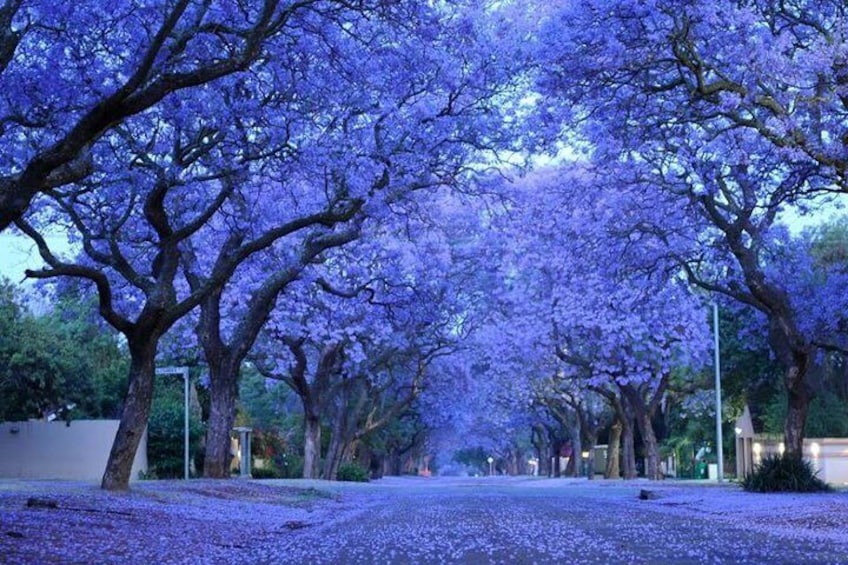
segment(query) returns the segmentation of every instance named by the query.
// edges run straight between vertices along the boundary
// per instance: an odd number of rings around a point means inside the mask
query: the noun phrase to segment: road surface
[[[63,481],[0,481],[0,563],[5,565],[106,564],[254,565],[259,564],[347,564],[536,563],[848,563],[848,492],[808,495],[756,495],[742,492],[737,486],[637,481],[588,481],[584,479],[492,478],[409,478],[387,478],[367,484],[292,481],[208,480],[135,482],[129,493],[108,493],[91,484]],[[639,499],[640,489],[650,489],[655,496],[648,500]]]
[[[487,479],[389,479],[358,492],[349,490],[344,496],[359,508],[328,525],[314,524],[295,531],[290,538],[269,544],[267,557],[299,563],[655,563],[848,563],[848,541],[839,538],[838,529],[848,529],[848,516],[840,512],[820,529],[827,535],[819,537],[808,528],[799,536],[802,524],[768,524],[768,509],[763,524],[752,523],[749,512],[734,520],[732,511],[698,512],[698,499],[671,485],[614,483],[564,482],[497,478]],[[702,489],[706,496],[724,496],[724,489],[733,489],[732,496],[739,495],[737,486]],[[654,489],[657,499],[640,500],[641,488]],[[264,561],[263,548],[256,548],[250,559]]]

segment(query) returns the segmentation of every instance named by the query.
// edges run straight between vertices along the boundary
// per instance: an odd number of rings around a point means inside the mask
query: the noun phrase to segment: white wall
[[[6,422],[0,424],[0,478],[66,479],[99,481],[102,477],[119,424],[118,420],[73,420],[68,427],[64,421],[46,422],[42,421]],[[138,480],[139,471],[147,471],[147,434],[145,430],[135,458],[130,480]]]
[[[840,486],[848,485],[848,438],[804,438],[804,457],[811,462],[813,466],[818,472],[818,477],[830,484]],[[782,452],[783,445],[780,439],[758,435],[753,438],[751,444],[753,465],[759,464],[764,456]],[[737,443],[737,459],[740,455],[738,441]]]

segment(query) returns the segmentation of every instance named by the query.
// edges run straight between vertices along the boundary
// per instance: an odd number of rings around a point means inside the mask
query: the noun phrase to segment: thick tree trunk
[[[151,409],[156,352],[158,341],[158,336],[148,336],[143,340],[136,340],[129,344],[131,359],[129,374],[129,387],[122,413],[120,424],[113,443],[101,483],[102,489],[114,491],[128,489],[133,464],[139,444],[148,422]]]
[[[623,471],[624,479],[629,480],[637,478],[638,474],[636,464],[636,457],[634,435],[632,420],[629,415],[626,419],[622,421],[622,458],[624,467]]]
[[[805,428],[810,404],[812,400],[812,394],[806,379],[807,367],[802,364],[788,368],[785,380],[788,396],[788,403],[784,431],[784,442],[787,454],[800,458],[803,457],[803,444],[805,433]]]
[[[327,452],[325,457],[322,478],[326,480],[336,480],[344,447],[343,444],[343,438],[345,425],[344,421],[346,417],[345,409],[346,407],[346,401],[344,393],[342,395],[341,404],[338,408],[332,422],[331,434]]]
[[[637,414],[637,424],[642,437],[646,456],[645,467],[645,477],[651,480],[663,480],[664,476],[661,470],[659,448],[652,424],[650,414],[641,408],[636,410]]]
[[[617,479],[621,478],[620,463],[620,454],[622,431],[622,426],[621,421],[617,418],[610,428],[607,453],[607,458],[604,476],[605,479]]]
[[[531,442],[533,446],[538,465],[537,474],[540,476],[549,476],[550,462],[547,456],[548,450],[548,442],[545,436],[544,429],[540,426],[534,426],[531,432]]]
[[[552,466],[551,471],[553,478],[560,478],[562,475],[561,462],[560,453],[561,455],[562,440],[556,437],[550,442]]]
[[[645,477],[651,480],[660,480],[664,478],[661,471],[659,449],[658,442],[652,424],[653,409],[645,402],[642,392],[634,387],[628,385],[621,388],[635,417],[636,423],[642,438],[645,455]]]
[[[320,477],[321,426],[320,421],[317,415],[306,414],[304,420],[304,456],[303,479],[316,479]]]
[[[517,449],[512,451],[510,459],[510,466],[507,472],[511,476],[516,476],[520,474],[519,452]]]
[[[246,335],[241,332],[237,333],[243,343],[234,349],[223,342],[221,331],[221,297],[222,289],[219,288],[204,299],[201,304],[200,315],[197,327],[197,336],[203,348],[205,357],[209,367],[210,385],[210,409],[205,447],[203,475],[209,478],[229,478],[231,457],[231,433],[235,420],[241,362],[253,341],[255,334]]]
[[[580,423],[580,427],[582,434],[583,448],[587,453],[586,466],[583,473],[590,480],[595,479],[595,449],[599,433],[602,426],[602,420],[600,412],[595,412],[597,406],[593,406],[590,402],[585,404],[581,402],[574,406]]]
[[[636,458],[634,442],[633,421],[633,411],[628,400],[625,396],[623,390],[619,389],[620,394],[615,393],[614,391],[602,388],[593,389],[603,396],[614,410],[616,421],[620,427],[621,459],[623,466],[623,478],[627,480],[635,479],[638,475],[636,464]],[[608,458],[608,470],[610,464]]]
[[[349,450],[350,444],[347,434],[346,426],[336,420],[332,433],[324,464],[323,477],[326,480],[336,480],[338,476],[338,471],[341,465],[345,460],[346,452]]]
[[[595,429],[594,433],[587,434],[585,448],[588,453],[586,473],[588,479],[592,481],[595,477],[595,447],[597,443],[597,432]]]
[[[216,367],[214,363],[210,363],[210,414],[207,431],[203,475],[208,478],[230,478],[231,448],[231,431],[235,422],[237,397],[238,367],[233,367],[225,363]]]
[[[583,448],[581,438],[582,434],[579,420],[576,424],[571,426],[569,431],[572,437],[572,454],[568,466],[570,471],[567,476],[577,477],[581,476],[583,464],[582,455]]]

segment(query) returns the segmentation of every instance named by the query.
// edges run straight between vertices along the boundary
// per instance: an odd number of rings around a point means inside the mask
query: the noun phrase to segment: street
[[[737,520],[730,512],[698,513],[696,498],[672,484],[581,482],[536,481],[495,477],[491,479],[387,479],[367,489],[349,491],[347,496],[359,498],[361,509],[337,523],[300,529],[281,546],[268,548],[277,559],[307,563],[665,563],[836,563],[848,561],[848,541],[819,536],[813,532],[801,537],[802,523],[770,527],[766,521],[758,528],[751,517],[757,509],[741,511]],[[714,488],[693,487],[700,496],[727,497],[756,497],[731,486]],[[840,507],[830,525],[838,538],[844,525],[845,496],[843,492]],[[639,500],[640,488],[655,489],[657,500]],[[766,508],[774,498],[760,495],[765,516],[776,516]],[[263,561],[261,548],[252,557]]]
[[[442,478],[390,477],[364,484],[298,480],[242,480],[138,481],[128,493],[109,493],[90,483],[63,481],[0,481],[0,562],[7,564],[174,564],[197,565],[313,564],[562,563],[848,563],[848,491],[819,494],[751,494],[730,483],[618,481],[521,477]],[[641,490],[651,491],[647,500],[640,499]]]

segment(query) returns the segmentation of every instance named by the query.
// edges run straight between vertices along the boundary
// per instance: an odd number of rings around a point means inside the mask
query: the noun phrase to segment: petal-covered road
[[[298,481],[181,481],[136,483],[130,493],[115,495],[81,483],[0,481],[0,563],[310,563],[770,563],[848,563],[848,492],[819,495],[755,495],[742,492],[738,487],[664,483],[494,477],[458,479],[388,478],[365,485]],[[639,500],[640,489],[651,489],[657,498]],[[27,504],[33,497],[56,504],[45,506]]]
[[[329,529],[308,530],[288,541],[283,555],[276,546],[272,551],[295,562],[330,563],[740,563],[848,563],[848,495],[828,495],[834,503],[822,506],[823,497],[817,495],[797,496],[754,495],[739,492],[738,487],[705,487],[597,482],[480,479],[411,485],[409,481],[391,480],[380,487],[388,493],[366,511]],[[640,489],[652,489],[658,499],[639,500]],[[260,562],[272,555],[254,554]]]

